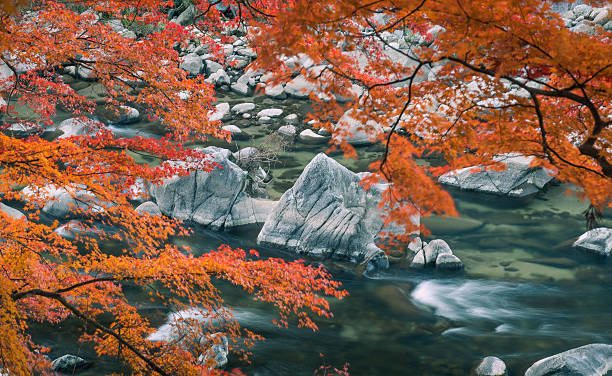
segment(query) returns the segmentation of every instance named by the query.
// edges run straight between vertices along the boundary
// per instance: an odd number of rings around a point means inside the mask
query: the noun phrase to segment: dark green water
[[[388,272],[364,277],[341,265],[328,264],[335,277],[343,282],[351,296],[331,304],[336,318],[319,322],[320,332],[314,333],[305,329],[277,329],[270,322],[275,316],[269,308],[255,303],[247,296],[228,286],[220,287],[236,309],[236,316],[242,324],[268,338],[253,349],[252,364],[247,364],[230,358],[229,368],[239,367],[249,375],[310,375],[323,363],[318,353],[324,353],[326,363],[338,367],[349,362],[351,375],[468,375],[483,356],[494,355],[506,361],[511,375],[521,375],[535,360],[578,346],[594,342],[612,343],[612,263],[579,253],[571,248],[571,244],[585,229],[582,213],[587,204],[566,193],[571,187],[554,185],[527,201],[517,201],[491,196],[454,192],[460,217],[456,219],[431,218],[424,220],[435,238],[444,238],[465,264],[466,270],[459,274],[438,274],[432,271],[413,271],[394,264]],[[34,338],[37,342],[52,348],[52,357],[74,352],[93,360],[94,355],[90,347],[76,342],[81,328],[76,321],[68,321],[57,327],[36,327]],[[272,167],[275,178],[268,189],[273,199],[290,187],[312,156],[327,148],[301,145],[281,155],[280,163]],[[217,234],[198,228],[186,242],[197,252],[205,252],[224,243],[243,248],[256,248],[254,233]],[[281,123],[268,126],[247,126],[248,120],[234,122],[253,136],[252,140],[237,142],[232,149],[258,143]],[[138,291],[127,291],[132,300],[142,301],[142,309],[158,326],[164,324],[167,313],[159,307],[148,305]],[[257,97],[258,108],[279,107],[301,115],[308,109],[304,102],[279,102]],[[379,149],[371,147],[360,150],[360,160],[339,160],[354,171],[363,171],[370,160],[377,157]],[[100,375],[123,370],[113,359],[99,359],[84,375]],[[261,255],[292,256],[275,250],[262,250]],[[144,123],[129,127],[125,132],[146,128]],[[238,103],[238,99],[229,97],[220,100]],[[610,226],[610,212],[604,225]]]

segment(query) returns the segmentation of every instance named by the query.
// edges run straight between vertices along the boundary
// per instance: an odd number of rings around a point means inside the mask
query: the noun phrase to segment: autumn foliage
[[[310,98],[317,104],[319,125],[337,133],[345,131],[341,127],[334,129],[334,124],[348,108],[356,109],[363,124],[372,119],[392,131],[384,133],[366,127],[372,139],[377,138],[387,146],[383,159],[371,166],[375,172],[370,181],[382,179],[394,183],[386,198],[391,219],[410,227],[409,214],[419,211],[423,216],[431,213],[454,214],[455,210],[449,195],[435,181],[435,177],[452,169],[480,165],[504,168],[492,158],[503,153],[517,153],[536,157],[532,165],[553,169],[558,180],[575,184],[583,189],[583,195],[599,209],[612,206],[612,105],[612,33],[597,25],[593,35],[569,30],[559,14],[552,11],[552,5],[561,1],[521,0],[497,1],[482,0],[442,1],[415,0],[383,1],[340,0],[332,1],[297,1],[291,6],[285,7],[264,23],[255,37],[260,54],[254,64],[266,70],[277,67],[277,82],[287,81],[295,72],[284,64],[283,57],[301,54],[310,58],[315,67],[299,71],[318,89]],[[389,34],[399,30],[419,41],[407,49],[389,41]],[[442,156],[446,163],[441,166],[428,167],[416,161],[433,155]],[[349,98],[348,106],[335,100],[340,97]],[[606,2],[584,1],[594,6],[603,6]],[[342,145],[347,154],[354,153],[350,145]]]
[[[278,325],[293,323],[316,330],[312,316],[331,316],[326,296],[342,297],[346,294],[322,267],[310,267],[303,263],[261,258],[255,253],[224,247],[196,257],[189,250],[172,245],[171,238],[189,233],[175,220],[135,212],[131,201],[137,181],[156,183],[170,176],[188,174],[190,169],[215,169],[204,153],[184,147],[185,143],[204,140],[208,136],[227,137],[216,122],[207,120],[214,100],[214,89],[200,77],[191,78],[178,67],[179,59],[175,46],[189,39],[191,31],[167,21],[167,2],[155,0],[115,1],[41,1],[3,4],[0,37],[0,58],[10,72],[0,82],[4,100],[0,109],[5,126],[18,121],[33,134],[19,139],[0,132],[0,196],[3,201],[17,200],[25,203],[26,218],[17,218],[0,211],[0,369],[12,375],[50,374],[50,362],[44,358],[45,349],[32,342],[27,329],[31,322],[57,323],[71,315],[79,319],[90,329],[81,339],[93,342],[99,355],[116,356],[139,375],[206,375],[215,361],[198,359],[222,334],[228,338],[231,349],[243,352],[261,337],[239,326],[214,283],[220,279],[240,287],[258,300],[272,304],[279,312]],[[58,107],[84,120],[97,104],[79,95],[61,80],[63,71],[76,66],[87,70],[107,91],[106,108],[118,112],[120,104],[136,104],[147,109],[150,120],[161,120],[168,135],[160,140],[118,137],[93,121],[82,135],[50,140],[40,136],[49,127]],[[149,291],[154,300],[174,311],[194,307],[205,320],[181,323],[191,328],[181,341],[153,342],[145,339],[155,330],[124,292],[125,285]],[[53,231],[59,224],[40,217],[40,209],[54,190],[64,190],[80,203],[74,209],[81,218],[73,241]],[[152,26],[149,33],[136,39],[121,36],[97,18],[100,14],[129,24],[135,22]],[[189,168],[174,163],[160,163],[158,168],[135,162],[136,155],[144,155],[162,161],[189,161]],[[214,8],[205,19],[212,35],[224,26],[219,14]],[[15,109],[16,104],[25,105],[37,114],[37,121],[23,120]],[[120,250],[109,251],[108,242],[121,245]]]
[[[226,321],[222,329],[235,349],[247,347],[260,337],[238,325],[213,282],[226,280],[279,309],[281,326],[296,316],[300,325],[316,329],[312,316],[329,316],[329,303],[322,297],[346,295],[324,269],[275,259],[262,259],[243,251],[223,247],[199,257],[170,244],[171,237],[188,234],[175,220],[136,213],[130,201],[131,190],[139,179],[153,183],[189,170],[167,162],[155,167],[137,163],[133,156],[144,155],[163,161],[188,160],[190,168],[216,168],[204,155],[183,145],[209,137],[229,137],[208,115],[214,100],[214,87],[180,69],[177,46],[195,37],[217,49],[215,38],[226,28],[249,24],[249,37],[259,56],[251,68],[276,73],[271,83],[287,81],[300,73],[316,87],[314,119],[337,136],[348,131],[333,125],[351,107],[360,121],[374,120],[389,130],[363,129],[386,146],[382,159],[371,166],[374,173],[365,184],[384,180],[392,183],[383,203],[389,210],[389,219],[412,229],[411,214],[456,214],[451,197],[436,181],[436,176],[452,169],[480,164],[501,168],[492,158],[505,152],[534,156],[534,165],[553,169],[559,180],[576,184],[596,207],[612,206],[612,104],[612,34],[600,28],[596,36],[570,31],[550,6],[558,0],[438,0],[346,0],[236,1],[237,18],[226,20],[209,1],[195,1],[199,14],[192,29],[168,22],[167,12],[173,3],[161,0],[2,1],[0,33],[0,58],[11,72],[0,84],[4,100],[0,112],[7,123],[19,122],[36,133],[24,139],[0,134],[0,198],[26,202],[27,220],[0,214],[0,366],[16,376],[48,371],[49,363],[27,333],[31,321],[56,323],[72,315],[96,330],[82,339],[95,342],[98,353],[119,357],[138,374],[195,375],[207,372],[209,364],[198,364],[202,336],[213,342],[214,322]],[[108,110],[118,111],[121,104],[134,104],[147,109],[150,120],[160,120],[169,134],[161,140],[119,137],[95,123],[86,134],[50,141],[40,136],[50,125],[58,107],[84,119],[97,105],[76,93],[60,79],[63,72],[78,65],[106,88]],[[138,286],[172,309],[198,307],[210,321],[193,325],[187,342],[154,343],[145,339],[154,329],[122,292],[125,285]],[[52,231],[58,225],[39,219],[39,209],[55,189],[63,189],[83,201],[82,191],[95,198],[81,206],[82,225],[96,236],[81,236],[69,241]],[[134,39],[117,34],[98,17],[151,26],[148,32]],[[412,45],[408,51],[388,42],[384,35],[401,29],[423,41]],[[285,56],[308,56],[312,61],[310,68],[286,66]],[[17,101],[36,112],[39,120],[27,122],[13,108]],[[418,160],[436,154],[446,163],[430,168]],[[122,252],[109,253],[103,246],[108,239],[122,244]],[[354,156],[354,148],[343,142],[339,147]],[[110,313],[111,323],[98,320],[103,313]],[[27,186],[26,195],[16,189]]]

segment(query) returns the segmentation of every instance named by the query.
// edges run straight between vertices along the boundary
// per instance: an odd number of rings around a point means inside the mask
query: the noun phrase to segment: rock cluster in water
[[[423,243],[422,249],[418,250],[411,263],[411,268],[423,268],[429,265],[435,266],[436,269],[445,271],[460,270],[464,268],[462,261],[455,255],[453,253],[449,245],[443,239],[435,239],[428,243]]]

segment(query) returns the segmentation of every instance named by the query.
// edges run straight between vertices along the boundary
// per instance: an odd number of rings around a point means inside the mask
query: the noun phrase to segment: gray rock
[[[303,75],[299,75],[287,83],[285,85],[284,90],[287,95],[295,98],[304,99],[308,98],[311,92],[316,92],[317,88],[315,84],[308,81],[306,79]]]
[[[257,55],[254,49],[250,48],[240,48],[235,50],[236,54],[242,56],[250,58],[255,58],[258,56]]]
[[[135,208],[135,211],[141,214],[145,213],[154,216],[161,216],[162,213],[157,204],[151,201],[146,201]]]
[[[232,124],[228,124],[230,125],[223,125],[222,130],[230,132],[232,136],[232,139],[244,139],[248,138],[248,135],[244,132],[237,126]]]
[[[577,24],[577,25],[570,28],[570,31],[578,33],[582,33],[590,35],[595,35],[599,34],[598,27],[593,26],[595,25],[588,24],[585,22]]]
[[[58,218],[62,218],[73,217],[77,215],[79,210],[83,210],[97,212],[104,210],[105,204],[99,200],[90,192],[82,190],[77,191],[72,194],[64,189],[60,189],[55,191],[49,196],[49,200],[43,207],[42,211],[51,216]]]
[[[446,271],[460,270],[464,268],[462,261],[456,256],[452,254],[439,254],[436,259],[435,264],[436,262],[436,269]]]
[[[228,362],[229,348],[228,343],[228,339],[221,332],[210,335],[215,339],[210,341],[203,337],[200,342],[203,345],[211,345],[206,353],[200,355],[198,359],[198,363],[204,365],[210,362],[211,359],[214,360],[214,364],[212,368],[220,368],[225,366]],[[219,337],[219,342],[215,341]]]
[[[197,13],[197,9],[194,5],[190,5],[177,17],[175,22],[183,26],[186,26],[192,24],[195,17]]]
[[[248,96],[251,92],[250,88],[247,84],[238,82],[233,84],[230,87],[231,91],[243,96]]]
[[[612,19],[610,16],[610,9],[605,7],[601,8],[598,8],[593,10],[593,23],[595,23],[603,26],[604,25]]]
[[[120,34],[122,37],[132,39],[136,39],[137,37],[136,33],[134,31],[128,30],[127,29],[123,31]]]
[[[276,131],[280,134],[289,138],[293,139],[296,135],[296,128],[292,125],[285,125],[283,126],[282,126]]]
[[[215,110],[210,112],[209,115],[209,120],[212,121],[216,121],[226,119],[230,112],[230,107],[229,103],[220,103],[215,106]]]
[[[60,357],[52,361],[52,366],[54,371],[68,374],[72,374],[73,372],[78,370],[83,369],[91,365],[91,362],[87,361],[84,359],[74,355],[68,354]]]
[[[142,203],[150,200],[151,196],[148,188],[150,183],[146,183],[143,179],[138,178],[135,182],[122,192],[127,195],[130,200],[135,201]]]
[[[229,56],[233,54],[234,52],[234,48],[232,44],[226,44],[222,46],[223,55],[225,56]]]
[[[171,313],[168,317],[168,321],[147,337],[147,340],[155,342],[162,341],[171,341],[183,345],[188,351],[193,348],[191,343],[187,343],[187,339],[192,340],[198,340],[193,337],[197,332],[188,329],[198,323],[209,325],[211,323],[216,327],[222,327],[222,316],[213,311],[209,312],[194,308]],[[194,355],[198,356],[198,363],[202,365],[209,365],[213,368],[217,368],[225,366],[229,352],[228,339],[222,332],[218,332],[209,335],[200,337],[199,341],[201,345],[205,345],[209,348],[203,353]]]
[[[377,136],[383,133],[383,129],[379,124],[372,120],[369,120],[364,123],[356,118],[362,114],[356,110],[351,109],[351,110],[346,111],[335,126],[335,130],[339,133],[335,136],[336,142],[341,142],[345,141],[354,146],[371,145]]]
[[[476,369],[476,376],[504,376],[508,375],[505,363],[500,359],[493,356],[489,356],[484,358]]]
[[[590,5],[584,4],[580,4],[575,6],[572,10],[573,14],[577,18],[581,16],[586,17],[591,13],[593,9]]]
[[[11,85],[11,82],[14,78],[14,72],[10,69],[6,63],[2,62],[0,62],[0,82],[3,84],[0,84],[0,90],[4,90],[8,89]],[[10,81],[7,80],[12,80]]]
[[[206,75],[208,76],[216,72],[221,69],[223,69],[223,66],[217,62],[210,60],[205,60],[205,65]]]
[[[329,137],[320,135],[314,132],[310,129],[307,129],[300,132],[299,136],[299,140],[304,143],[309,144],[323,144],[328,142],[329,141]]]
[[[272,212],[268,217],[257,239],[258,244],[278,247],[299,253],[322,258],[334,258],[359,263],[372,262],[374,268],[385,265],[386,255],[374,244],[383,226],[383,214],[378,207],[385,185],[375,185],[366,191],[360,184],[361,178],[332,159],[321,153],[314,157],[291,188],[284,193]]]
[[[243,69],[249,64],[249,60],[243,57],[234,55],[228,58],[229,64],[229,66],[233,68],[234,69],[239,70]]]
[[[602,376],[612,369],[612,345],[602,344],[591,344],[569,350],[538,361],[531,366],[525,373],[525,376]]]
[[[232,207],[230,214],[226,220],[225,227],[228,228],[234,228],[244,226],[256,225],[260,226],[263,225],[268,216],[272,211],[277,203],[277,201],[274,201],[263,199],[252,198],[245,194],[241,194]]]
[[[458,270],[463,269],[464,265],[458,257],[454,255],[448,244],[443,239],[435,239],[428,243],[423,243],[422,249],[415,248],[416,254],[413,259],[410,266],[413,268],[423,268],[428,265],[435,265],[436,269],[441,270]]]
[[[506,164],[506,170],[502,171],[497,171],[487,170],[481,166],[470,167],[452,171],[439,177],[439,182],[448,185],[461,189],[507,196],[512,197],[525,197],[536,193],[553,179],[552,172],[542,168],[533,168],[529,166],[533,158],[512,154],[498,156],[496,160]]]
[[[55,233],[64,238],[72,240],[79,236],[87,236],[92,237],[98,235],[98,231],[102,231],[102,225],[97,225],[91,226],[84,223],[78,220],[70,220],[69,222],[54,229]],[[112,231],[109,226],[106,225],[107,231]]]
[[[249,86],[255,86],[256,82],[256,80],[257,72],[251,71],[242,75],[238,78],[236,82],[245,84]]]
[[[127,106],[120,106],[119,109],[120,114],[119,119],[115,123],[125,125],[132,124],[137,122],[141,119],[139,111],[137,109]]]
[[[188,72],[190,76],[196,76],[204,72],[206,68],[201,56],[194,53],[190,53],[180,58],[181,61],[179,65],[180,68]]]
[[[319,128],[317,132],[317,134],[328,137],[331,136],[331,132],[325,128]]]
[[[285,124],[292,125],[297,125],[299,121],[298,119],[298,115],[296,114],[289,114],[284,118]]]
[[[423,247],[423,252],[425,256],[425,260],[426,264],[433,264],[437,263],[437,259],[439,255],[447,254],[452,256],[452,251],[450,247],[444,240],[440,239],[435,239],[428,243]]]
[[[271,117],[267,116],[258,117],[258,119],[257,120],[259,124],[271,124],[273,121]]]
[[[241,114],[249,112],[255,109],[255,104],[253,103],[247,102],[245,103],[240,103],[235,105],[231,108],[231,112],[234,114]]]
[[[24,214],[20,211],[5,204],[0,202],[0,212],[1,212],[14,219],[18,220],[23,219],[27,220]]]
[[[187,176],[166,179],[162,184],[152,187],[152,192],[162,213],[167,216],[183,220],[189,220],[216,230],[232,228],[238,222],[242,225],[248,224],[245,218],[259,219],[258,211],[254,208],[251,214],[244,214],[245,210],[239,207],[234,209],[235,204],[245,205],[241,201],[249,199],[244,192],[248,173],[229,160],[229,150],[217,148],[207,148],[203,150],[211,153],[211,159],[221,168],[215,168],[210,172],[199,170],[193,171]]]
[[[58,125],[57,125],[56,129],[61,131],[64,133],[57,139],[68,138],[66,137],[85,135],[89,134],[93,134],[95,130],[95,124],[91,121],[84,120],[77,118],[70,118],[63,121]]]
[[[605,257],[610,256],[612,249],[612,229],[603,227],[593,229],[583,234],[573,243],[573,247],[581,249]]]
[[[274,108],[269,108],[271,109],[266,109],[262,110],[257,113],[257,117],[261,117],[266,116],[272,118],[277,118],[283,115],[283,111],[282,109]]]
[[[208,76],[205,81],[206,82],[211,84],[215,84],[217,86],[228,85],[232,82],[229,76],[224,69],[220,69]]]
[[[284,90],[283,85],[277,85],[273,86],[269,85],[265,87],[264,91],[265,95],[271,98],[276,99],[283,99],[287,98],[287,95]]]
[[[50,130],[40,124],[34,123],[21,122],[13,123],[4,129],[3,132],[13,137],[27,137],[41,132],[47,132]],[[0,108],[7,103],[0,97]]]
[[[232,156],[238,165],[242,165],[248,161],[248,160],[252,159],[257,156],[260,152],[258,148],[252,147],[245,147],[236,152],[232,153]]]

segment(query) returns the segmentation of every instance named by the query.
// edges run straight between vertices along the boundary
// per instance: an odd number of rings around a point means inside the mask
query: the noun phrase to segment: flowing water
[[[243,325],[265,336],[266,340],[254,346],[251,365],[231,358],[228,368],[239,367],[249,375],[312,375],[314,370],[325,363],[339,368],[348,361],[351,375],[468,375],[483,356],[494,355],[506,361],[511,375],[519,375],[536,360],[578,346],[594,342],[612,343],[612,263],[572,250],[571,243],[586,229],[582,212],[588,205],[571,195],[572,186],[553,185],[529,200],[511,200],[498,197],[453,191],[460,217],[447,219],[435,217],[424,220],[435,238],[444,238],[465,264],[465,272],[440,274],[430,270],[409,270],[403,262],[394,263],[388,271],[368,276],[361,276],[346,265],[327,263],[335,278],[342,281],[351,296],[331,302],[335,319],[319,321],[320,330],[316,333],[306,329],[278,329],[269,322],[276,316],[270,308],[253,302],[249,297],[228,286],[220,286],[228,300],[236,309],[236,316]],[[51,348],[51,358],[73,352],[89,359],[95,358],[90,346],[75,342],[82,328],[76,321],[69,320],[56,327],[39,327],[34,330],[36,341]],[[291,185],[316,152],[324,151],[326,146],[302,146],[281,154],[279,163],[273,167],[274,180],[268,189],[275,200]],[[215,233],[196,227],[194,235],[181,241],[190,245],[197,252],[205,252],[224,243],[247,249],[256,248],[254,232]],[[127,290],[131,299],[141,302],[141,310],[159,327],[165,323],[168,312],[159,306],[149,305],[139,291]],[[336,154],[337,159],[354,171],[364,171],[368,163],[379,155],[381,149],[374,147],[360,149],[360,160],[345,160]],[[269,126],[247,126],[248,120],[234,122],[254,137],[230,146],[234,149],[259,142],[271,131]],[[80,374],[95,375],[123,371],[113,359],[98,359],[93,367]],[[305,102],[287,101],[282,103],[287,113],[303,114],[307,109]],[[257,109],[278,106],[279,102],[257,97]],[[143,128],[143,123],[124,129],[123,134],[130,135]],[[264,249],[261,255],[292,256],[276,250]],[[611,226],[610,213],[605,213],[604,225]],[[229,97],[220,100],[238,102],[237,98]]]

